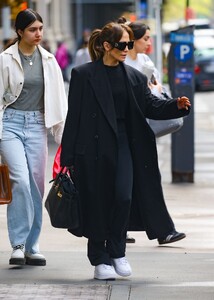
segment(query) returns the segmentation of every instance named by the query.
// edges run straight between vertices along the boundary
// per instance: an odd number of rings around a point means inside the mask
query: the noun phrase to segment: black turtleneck
[[[111,89],[114,101],[116,115],[117,119],[124,120],[125,120],[126,113],[128,102],[128,97],[126,84],[125,75],[123,71],[122,67],[119,63],[117,66],[109,66],[105,65],[111,87]]]

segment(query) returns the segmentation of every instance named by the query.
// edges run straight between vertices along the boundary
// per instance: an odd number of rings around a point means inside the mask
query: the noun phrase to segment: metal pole
[[[189,17],[189,11],[190,3],[189,2],[191,1],[187,0],[186,1],[185,15],[186,24],[187,24]]]
[[[136,18],[139,19],[140,13],[140,0],[135,0],[134,4],[135,2],[135,10]]]
[[[32,0],[28,0],[27,3],[28,1],[28,6],[29,8],[33,8]]]
[[[3,35],[3,40],[6,40],[11,38],[11,24],[10,17],[11,11],[9,6],[7,6],[2,8],[2,19]]]
[[[162,2],[162,0],[153,0],[153,3],[155,11],[156,36],[156,66],[160,74],[161,79],[162,81],[162,39],[161,22],[160,13],[160,9]]]
[[[78,48],[78,43],[80,40],[82,36],[83,28],[83,19],[82,4],[82,0],[77,0],[76,3],[76,45]]]

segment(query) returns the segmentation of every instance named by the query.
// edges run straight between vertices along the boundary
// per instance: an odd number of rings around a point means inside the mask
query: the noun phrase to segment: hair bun
[[[123,16],[122,16],[119,18],[118,19],[117,23],[121,24],[125,24],[127,21],[125,17]]]

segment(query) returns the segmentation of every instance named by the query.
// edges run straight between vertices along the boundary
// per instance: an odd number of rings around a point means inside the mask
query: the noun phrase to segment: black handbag
[[[79,210],[79,195],[77,190],[71,177],[71,172],[69,168],[62,168],[55,178],[49,182],[53,182],[52,186],[47,196],[45,203],[45,207],[49,215],[52,226],[58,228],[74,229],[78,228],[80,223]]]

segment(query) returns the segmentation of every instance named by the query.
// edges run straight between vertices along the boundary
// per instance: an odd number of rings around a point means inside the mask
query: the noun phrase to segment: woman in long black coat
[[[76,230],[69,230],[77,236],[85,236],[88,240],[88,258],[95,267],[94,278],[103,279],[115,278],[116,273],[122,276],[131,276],[131,268],[125,256],[127,230],[145,230],[149,238],[152,239],[164,236],[171,230],[172,224],[165,205],[158,166],[155,136],[145,118],[156,119],[169,119],[188,115],[190,105],[189,98],[183,97],[167,101],[159,99],[152,95],[147,85],[147,78],[135,69],[123,64],[128,51],[133,47],[133,34],[130,28],[125,24],[109,23],[100,30],[94,30],[89,41],[89,50],[93,62],[73,68],[69,90],[69,107],[62,142],[61,166],[73,166],[75,184],[79,191],[81,207],[81,226]]]

